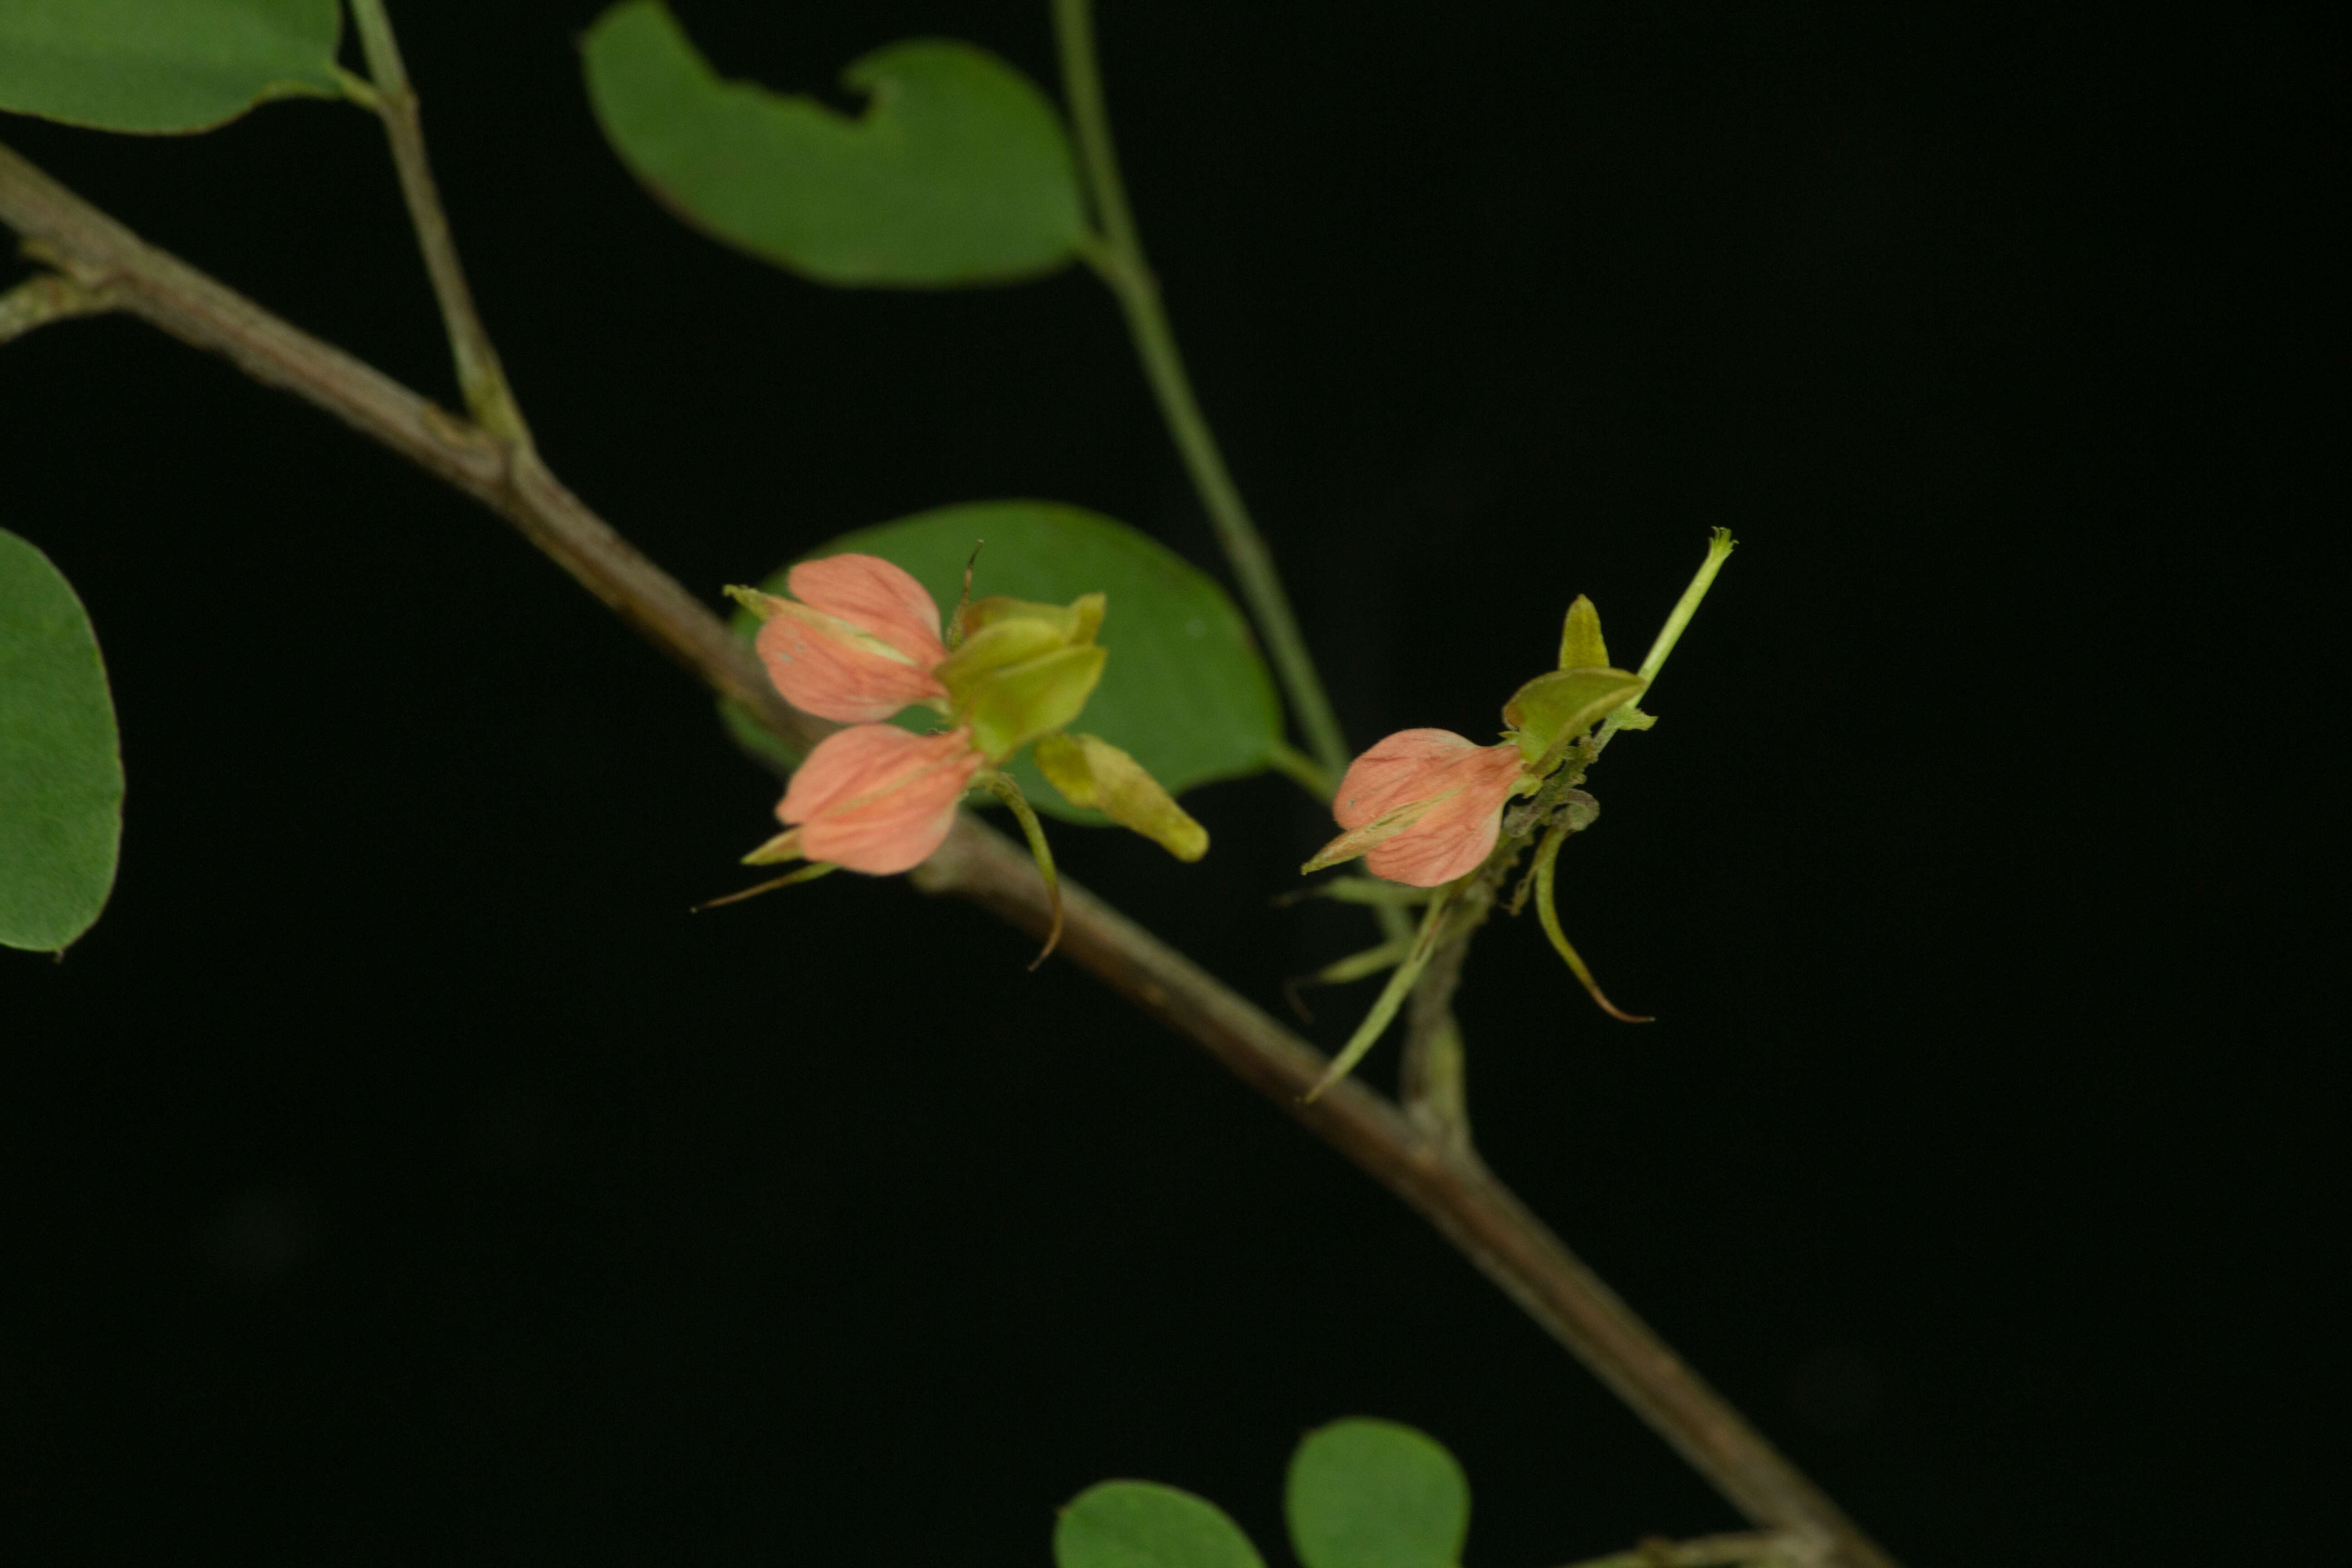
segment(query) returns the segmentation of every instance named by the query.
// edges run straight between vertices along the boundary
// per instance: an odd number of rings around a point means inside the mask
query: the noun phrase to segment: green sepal
[[[934,668],[934,673],[949,691],[951,702],[959,708],[969,702],[981,688],[1003,669],[1061,651],[1070,645],[1047,624],[1028,620],[1011,620],[968,633],[952,654]]]
[[[1061,643],[1073,646],[1092,643],[1102,623],[1107,608],[1107,595],[1090,592],[1066,605],[1031,602],[1003,595],[991,595],[962,605],[958,616],[964,636],[971,636],[987,627],[1015,622],[1034,623],[1053,628]]]
[[[1155,841],[1181,861],[1197,861],[1208,848],[1209,836],[1148,772],[1125,752],[1092,735],[1052,733],[1037,739],[1033,756],[1041,773],[1074,806],[1099,810],[1116,823]]]
[[[1602,668],[1572,668],[1538,677],[1522,686],[1504,707],[1503,715],[1522,752],[1531,762],[1552,752],[1645,688],[1643,678],[1620,669]]]
[[[1598,613],[1589,596],[1580,595],[1570,605],[1564,623],[1558,668],[1562,669],[1607,668],[1611,665]]]
[[[1066,648],[1091,646],[1102,623],[1107,606],[1106,595],[1086,594],[1068,605],[1035,603],[998,595],[971,603],[960,609],[955,650],[935,671],[959,709],[975,698],[982,686],[1002,669]]]
[[[1108,651],[1098,647],[1068,647],[997,669],[956,696],[956,708],[971,726],[975,745],[993,762],[999,762],[1032,740],[1062,729],[1077,717],[1102,675]],[[967,640],[966,649],[982,640],[977,637]]]

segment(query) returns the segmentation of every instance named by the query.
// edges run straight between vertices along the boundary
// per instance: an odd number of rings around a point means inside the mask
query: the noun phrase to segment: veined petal
[[[846,553],[796,564],[788,574],[789,591],[803,603],[883,640],[904,654],[909,661],[927,669],[946,657],[938,605],[913,575],[886,559],[867,554]]]
[[[1333,815],[1345,832],[1309,864],[1320,867],[1363,852],[1368,871],[1381,879],[1418,887],[1438,887],[1476,868],[1493,849],[1499,836],[1499,811],[1518,782],[1522,763],[1515,745],[1479,746],[1447,731],[1426,729],[1402,731],[1386,738],[1360,756],[1342,780]]]
[[[947,690],[929,669],[945,653],[934,641],[930,664],[919,663],[895,645],[837,616],[789,600],[772,598],[754,645],[778,691],[794,707],[824,718],[854,724],[877,721],[929,699],[944,699]]]
[[[1332,808],[1339,826],[1355,829],[1409,802],[1432,798],[1448,787],[1446,769],[1486,750],[1454,733],[1438,729],[1414,729],[1394,733],[1380,741],[1357,758],[1343,777]]]
[[[908,870],[935,852],[952,826],[958,802],[971,776],[984,763],[965,729],[920,737],[889,725],[866,724],[838,731],[820,742],[795,773],[776,812],[781,821],[800,826],[798,849],[807,858],[877,876]]]

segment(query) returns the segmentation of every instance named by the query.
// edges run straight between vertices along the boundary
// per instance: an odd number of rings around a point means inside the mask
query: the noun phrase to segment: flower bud
[[[1572,602],[1564,622],[1558,668],[1561,669],[1609,668],[1611,664],[1596,607],[1588,596],[1580,595]]]
[[[1116,823],[1154,840],[1181,861],[1198,860],[1208,848],[1208,832],[1181,808],[1150,773],[1124,751],[1088,734],[1047,734],[1037,741],[1033,756],[1048,782],[1076,806],[1098,810]]]
[[[1100,678],[1108,654],[1092,641],[1105,614],[1105,595],[1089,593],[1066,607],[993,596],[969,605],[960,618],[961,641],[936,669],[955,712],[971,723],[976,745],[992,761],[1000,761],[1028,742],[1064,727],[1078,715]]]
[[[1333,805],[1334,817],[1346,831],[1301,868],[1308,873],[1363,854],[1367,870],[1378,878],[1418,887],[1438,887],[1480,866],[1498,840],[1501,805],[1521,786],[1520,753],[1509,743],[1481,747],[1445,730],[1418,729],[1390,735],[1360,756],[1345,774]]]

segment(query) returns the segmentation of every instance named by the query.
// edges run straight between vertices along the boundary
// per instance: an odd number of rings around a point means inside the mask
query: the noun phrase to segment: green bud
[[[989,627],[1016,622],[1033,623],[1053,628],[1058,641],[1067,647],[1092,643],[1107,609],[1107,596],[1099,592],[1086,595],[1066,606],[1019,600],[996,595],[971,603],[963,609],[961,622],[967,637]]]
[[[952,703],[959,709],[968,705],[973,693],[1005,668],[1068,648],[1069,643],[1054,626],[1037,620],[1013,619],[970,631],[956,650],[934,668],[934,674],[947,688]]]
[[[1502,715],[1514,732],[1514,740],[1531,763],[1558,751],[1624,701],[1639,693],[1648,684],[1639,676],[1617,668],[1573,667],[1538,677],[1522,686],[1505,707]]]
[[[999,762],[1030,741],[1063,728],[1078,715],[1101,676],[1108,652],[1097,646],[1066,647],[1036,658],[988,669],[967,679],[961,688],[941,665],[940,674],[949,685],[958,712],[971,727],[975,745],[993,762]],[[970,637],[956,657],[982,643],[988,630]]]
[[[1084,595],[1067,606],[1041,604],[996,595],[967,605],[960,618],[961,636],[953,653],[934,670],[947,689],[955,709],[962,710],[976,700],[979,691],[1004,669],[1063,650],[1090,647],[1105,616],[1106,595],[1097,593]]]
[[[1090,734],[1048,734],[1038,740],[1033,756],[1048,782],[1075,805],[1101,811],[1114,822],[1154,840],[1178,858],[1189,862],[1202,858],[1208,846],[1208,835],[1129,753]]]
[[[1599,614],[1590,598],[1580,594],[1567,612],[1560,646],[1559,669],[1608,668],[1611,664],[1603,638]]]

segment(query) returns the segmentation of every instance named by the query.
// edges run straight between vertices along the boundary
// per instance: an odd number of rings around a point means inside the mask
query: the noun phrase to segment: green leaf
[[[1083,1492],[1061,1511],[1053,1539],[1055,1568],[1263,1568],[1262,1559],[1237,1526],[1217,1507],[1183,1490],[1152,1483],[1114,1480],[1098,1484]]]
[[[110,892],[117,863],[124,786],[113,708],[94,631],[73,589],[40,551],[15,534],[0,529],[0,945],[59,952],[95,922]]]
[[[844,87],[870,100],[866,114],[853,121],[817,100],[719,79],[660,0],[630,0],[605,12],[582,41],[588,91],[605,134],[624,162],[655,195],[696,226],[757,257],[824,283],[923,288],[1014,280],[1052,271],[1070,261],[1087,229],[1073,156],[1055,108],[1030,80],[995,56],[968,43],[930,39],[899,42],[862,57],[843,72]]]
[[[1294,1550],[1307,1568],[1455,1568],[1466,1536],[1470,1506],[1467,1482],[1455,1460],[1440,1443],[1413,1428],[1385,1421],[1349,1417],[1310,1433],[1291,1460],[1285,1506]]]
[[[838,537],[808,552],[811,558],[855,551],[881,556],[909,571],[948,612],[956,603],[975,542],[986,541],[974,569],[974,593],[1064,604],[1097,590],[1108,595],[1108,610],[1097,639],[1109,655],[1102,678],[1075,725],[1127,752],[1173,795],[1207,782],[1263,772],[1281,734],[1281,714],[1274,686],[1240,611],[1213,580],[1142,533],[1100,514],[1045,501],[976,502],[940,509]],[[1101,825],[1107,818],[1064,804],[1024,752],[1007,766],[1038,809],[1066,820]],[[798,760],[739,710],[726,706],[729,726],[746,748],[786,770]],[[902,726],[919,731],[938,727],[939,715],[918,708],[899,716]],[[757,633],[758,617],[741,610],[733,624],[747,642]],[[782,568],[761,585],[774,595],[787,591]]]
[[[1520,687],[1502,710],[1507,723],[1549,748],[1578,736],[1621,703],[1639,694],[1647,684],[1639,675],[1611,668],[1568,668],[1540,676]]]
[[[0,108],[100,130],[152,133],[199,132],[217,127],[266,100],[296,95],[336,96],[341,92],[331,70],[340,37],[341,12],[337,0],[0,0]]]

